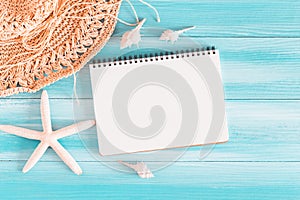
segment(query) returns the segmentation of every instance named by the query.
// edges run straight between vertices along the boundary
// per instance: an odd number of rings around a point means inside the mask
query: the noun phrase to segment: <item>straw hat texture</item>
[[[71,75],[81,69],[106,43],[113,32],[115,27],[120,6],[122,0],[0,0],[0,96],[6,96],[22,92],[36,92],[45,86],[54,82],[64,77]]]

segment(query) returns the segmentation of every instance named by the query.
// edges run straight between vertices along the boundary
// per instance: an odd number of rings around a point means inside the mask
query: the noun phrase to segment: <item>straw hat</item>
[[[0,0],[0,96],[6,96],[22,92],[35,92],[45,86],[74,73],[84,66],[85,63],[101,49],[110,37],[115,27],[120,6],[122,0]]]

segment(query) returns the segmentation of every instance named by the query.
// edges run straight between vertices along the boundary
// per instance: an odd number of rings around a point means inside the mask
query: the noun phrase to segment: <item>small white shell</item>
[[[123,48],[131,47],[133,45],[137,45],[137,47],[140,41],[141,41],[141,37],[140,30],[145,22],[146,20],[147,19],[142,19],[144,20],[140,21],[137,27],[130,31],[125,32],[122,37],[120,45],[120,49],[125,49]]]
[[[136,171],[138,175],[142,178],[153,178],[154,176],[150,170],[144,162],[138,162],[135,164],[131,164],[121,161],[118,162],[120,163],[130,168],[131,168]]]
[[[160,38],[160,40],[171,41],[171,43],[173,43],[178,40],[179,36],[179,32],[171,30],[167,30],[163,32]]]
[[[171,41],[172,44],[176,42],[178,39],[180,35],[181,34],[187,31],[195,28],[195,26],[192,27],[176,31],[170,30],[170,29],[163,32],[160,38],[160,40]]]

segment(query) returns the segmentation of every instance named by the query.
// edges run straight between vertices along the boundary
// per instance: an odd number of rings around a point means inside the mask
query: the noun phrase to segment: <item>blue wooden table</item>
[[[204,160],[199,160],[197,156],[200,148],[193,148],[171,166],[155,173],[155,178],[148,180],[139,179],[136,175],[115,171],[96,161],[84,147],[78,135],[65,138],[60,141],[80,164],[84,172],[83,176],[76,176],[68,169],[50,148],[40,162],[27,174],[22,174],[22,168],[36,146],[37,142],[9,135],[1,132],[0,137],[0,199],[44,199],[52,198],[75,199],[152,199],[300,199],[300,0],[227,0],[203,1],[191,0],[186,1],[172,0],[153,0],[149,1],[157,8],[161,15],[161,24],[156,23],[152,11],[138,2],[133,1],[140,17],[148,19],[145,26],[154,26],[175,29],[185,28],[194,24],[198,28],[189,32],[184,36],[191,36],[197,41],[217,46],[221,50],[222,73],[225,87],[226,105],[230,135],[230,140],[227,144],[217,145],[212,153]],[[39,107],[41,91],[34,94],[22,94],[0,99],[0,123],[16,125],[34,129],[41,130]],[[69,77],[47,87],[50,98],[54,130],[74,123],[73,110],[73,78]],[[78,95],[81,101],[92,102],[89,80],[88,69],[83,68],[79,87],[88,88],[80,91]],[[120,18],[134,22],[134,18],[128,5],[124,1],[120,13]],[[113,39],[120,33],[131,28],[118,23]],[[107,45],[98,56],[109,55],[113,46]],[[150,39],[155,35],[147,34],[143,36]]]

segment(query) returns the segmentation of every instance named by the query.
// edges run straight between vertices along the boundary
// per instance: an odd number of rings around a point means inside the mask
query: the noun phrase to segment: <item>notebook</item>
[[[93,93],[94,111],[97,124],[97,132],[99,151],[102,156],[153,151],[176,148],[228,142],[228,130],[225,109],[224,96],[219,55],[219,51],[213,48],[170,52],[152,53],[133,56],[126,56],[96,61],[89,65]]]

